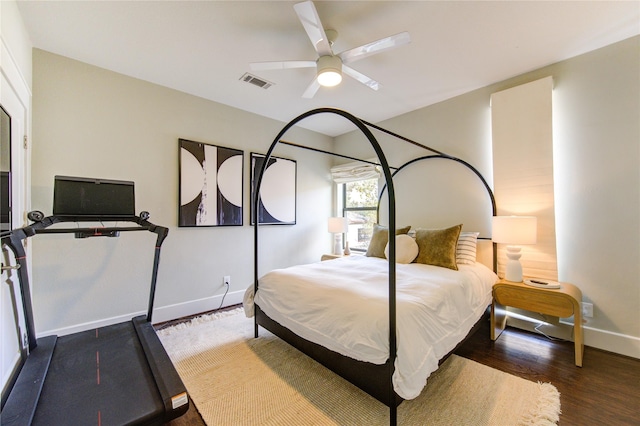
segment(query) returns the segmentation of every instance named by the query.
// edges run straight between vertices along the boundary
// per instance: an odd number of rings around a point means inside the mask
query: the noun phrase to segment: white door
[[[10,171],[11,227],[15,229],[24,226],[28,192],[27,180],[28,172],[28,157],[25,138],[26,134],[29,105],[29,100],[24,101],[26,91],[18,89],[8,81],[3,68],[0,83],[0,104],[2,108],[0,112],[3,116],[1,133],[4,137],[0,161],[2,172]],[[0,283],[0,361],[3,396],[7,384],[20,361],[21,353],[24,347],[25,323],[21,303],[19,284],[16,271],[4,267],[17,265],[11,251],[7,247],[2,247],[1,259],[3,267]],[[3,229],[9,225],[4,222]]]

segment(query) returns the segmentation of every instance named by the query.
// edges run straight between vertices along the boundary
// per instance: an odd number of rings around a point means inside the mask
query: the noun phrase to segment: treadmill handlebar
[[[93,236],[118,236],[119,232],[134,231],[149,231],[157,235],[154,253],[154,263],[152,272],[147,319],[150,323],[153,309],[160,251],[161,246],[168,234],[168,228],[154,224],[139,216],[131,216],[105,217],[101,219],[122,222],[132,222],[138,225],[137,227],[105,227],[83,228],[48,228],[54,224],[68,222],[91,222],[100,221],[98,217],[80,216],[62,216],[52,215],[24,227],[15,229],[8,233],[4,233],[1,238],[1,243],[11,249],[19,266],[17,270],[19,280],[21,296],[27,331],[29,351],[34,350],[37,345],[30,290],[26,254],[21,241],[38,234],[57,233],[72,233],[81,238]]]
[[[151,223],[145,218],[138,216],[116,216],[112,217],[82,216],[60,216],[52,215],[24,227],[16,229],[2,236],[2,242],[8,241],[12,235],[16,236],[21,240],[31,237],[37,234],[45,234],[68,233],[81,234],[86,237],[93,236],[114,236],[108,234],[129,231],[141,231],[146,230],[155,233],[159,236],[159,244],[165,239],[168,233],[168,228]],[[121,226],[103,227],[67,228],[48,228],[56,223],[73,222],[95,222],[104,220],[123,222],[132,222],[138,225],[137,227],[125,227]]]

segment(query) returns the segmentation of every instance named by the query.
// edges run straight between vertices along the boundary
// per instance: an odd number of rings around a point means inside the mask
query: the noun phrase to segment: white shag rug
[[[205,316],[158,331],[159,336],[198,410],[208,425],[388,425],[389,411],[387,407],[265,330],[260,328],[260,338],[253,338],[253,320],[245,317],[242,308]],[[453,355],[429,378],[427,386],[418,398],[403,402],[398,408],[398,425],[474,425],[555,425],[560,419],[560,394],[552,384],[535,383],[491,368],[467,359]]]

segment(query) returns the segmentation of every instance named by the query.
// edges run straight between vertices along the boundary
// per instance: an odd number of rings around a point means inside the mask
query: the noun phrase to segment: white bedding
[[[377,364],[384,364],[388,358],[388,262],[384,259],[361,256],[351,256],[332,260],[271,271],[260,278],[258,293],[254,300],[269,317],[302,337],[348,357]],[[459,265],[458,271],[422,264],[396,264],[397,285],[397,355],[393,380],[395,392],[404,399],[413,399],[419,395],[430,374],[437,369],[439,360],[453,349],[466,335],[481,316],[491,301],[491,290],[498,277],[483,264]],[[245,292],[244,305],[247,316],[253,316],[253,284]]]

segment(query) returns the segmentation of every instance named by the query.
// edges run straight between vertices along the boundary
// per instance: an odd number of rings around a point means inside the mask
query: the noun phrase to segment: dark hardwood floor
[[[574,363],[574,343],[564,341],[552,341],[541,335],[508,327],[494,343],[489,339],[490,327],[488,321],[479,332],[455,353],[459,355],[497,369],[529,380],[552,383],[561,394],[561,408],[560,425],[566,426],[581,425],[640,425],[640,360],[585,346],[583,362],[583,367],[576,367]]]
[[[605,425],[609,426],[640,425],[640,360],[588,347],[585,347],[583,367],[576,367],[574,363],[574,346],[572,342],[549,340],[544,336],[508,327],[495,343],[490,340],[490,326],[488,320],[483,322],[482,328],[454,353],[458,355],[497,369],[529,380],[552,383],[560,392],[562,413],[559,424],[563,426],[578,426]],[[184,426],[205,425],[192,403],[188,413],[170,423],[171,426]]]

